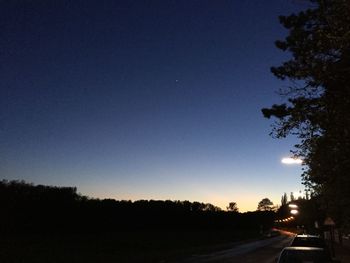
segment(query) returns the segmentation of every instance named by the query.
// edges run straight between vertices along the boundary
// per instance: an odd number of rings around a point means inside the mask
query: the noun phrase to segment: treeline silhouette
[[[21,181],[13,181],[1,180],[0,185],[0,205],[1,209],[0,224],[0,232],[5,233],[100,233],[106,232],[152,230],[221,230],[226,229],[230,231],[246,229],[257,233],[272,226],[274,218],[274,212],[256,212],[240,213],[223,211],[214,205],[197,202],[181,201],[169,201],[147,200],[131,201],[108,199],[95,199],[79,194],[76,187],[63,187],[35,185]]]

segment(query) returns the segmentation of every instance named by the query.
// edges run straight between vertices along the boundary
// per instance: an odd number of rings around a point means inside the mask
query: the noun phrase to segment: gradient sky
[[[269,137],[271,121],[264,119],[260,109],[282,101],[275,92],[289,83],[279,81],[268,70],[289,57],[274,47],[274,41],[283,38],[287,33],[278,21],[278,15],[288,14],[304,8],[302,1],[203,1],[172,1],[168,0],[150,1],[0,1],[0,167],[1,177],[5,179],[21,179],[38,184],[76,186],[81,193],[94,197],[124,199],[165,199],[209,202],[224,208],[231,201],[236,201],[241,211],[255,210],[259,201],[266,196],[278,204],[282,194],[303,189],[300,178],[301,167],[281,165],[281,158],[289,155],[289,151],[296,142],[293,138],[278,140]]]

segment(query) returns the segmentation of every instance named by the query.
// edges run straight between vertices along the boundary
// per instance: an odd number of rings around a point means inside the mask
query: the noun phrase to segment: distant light
[[[302,160],[297,158],[287,157],[283,158],[282,158],[281,162],[284,164],[302,164]]]
[[[290,204],[288,205],[290,208],[294,208],[294,209],[299,207],[295,204]]]
[[[294,215],[295,215],[299,213],[298,210],[294,209],[293,209],[289,212]]]

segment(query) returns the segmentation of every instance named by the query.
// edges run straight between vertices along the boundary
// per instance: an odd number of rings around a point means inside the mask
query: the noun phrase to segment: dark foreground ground
[[[105,234],[66,234],[62,235],[54,234],[37,235],[33,234],[0,236],[0,262],[14,262],[37,263],[41,262],[50,263],[63,262],[67,263],[72,262],[82,262],[86,263],[95,262],[107,263],[112,262],[169,262],[183,259],[195,254],[204,254],[227,249],[244,240],[250,240],[258,238],[254,234],[244,233],[237,235],[229,234],[228,231],[214,232],[192,231],[181,232],[181,231],[147,231],[143,232],[125,232]]]
[[[0,262],[16,263],[21,262],[32,263],[81,262],[88,263],[93,262],[106,263],[139,262],[198,263],[208,262],[217,263],[248,262],[271,263],[275,262],[282,249],[290,244],[294,234],[285,232],[278,236],[267,238],[255,237],[247,235],[240,237],[228,235],[227,231],[221,232],[206,232],[192,231],[178,232],[133,232],[113,234],[48,235],[23,235],[1,236],[0,243]],[[345,244],[341,246],[336,243],[336,258],[340,259],[342,263],[350,262],[350,247]]]

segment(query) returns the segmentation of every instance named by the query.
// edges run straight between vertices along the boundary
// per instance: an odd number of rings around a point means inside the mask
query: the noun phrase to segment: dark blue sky
[[[274,140],[269,137],[270,122],[262,117],[260,109],[282,101],[276,94],[277,89],[288,84],[275,79],[269,71],[270,66],[279,64],[289,56],[274,48],[274,41],[283,38],[287,33],[278,22],[278,15],[291,13],[305,7],[298,1],[100,1],[19,1],[0,1],[0,75],[1,103],[0,166],[2,177],[8,179],[22,179],[36,183],[60,185],[75,185],[83,193],[91,196],[124,199],[185,199],[209,202],[223,207],[230,201],[236,201],[242,210],[253,210],[263,197],[269,197],[277,202],[283,193],[302,189],[300,182],[300,168],[281,166],[280,158],[287,155],[295,140]]]

